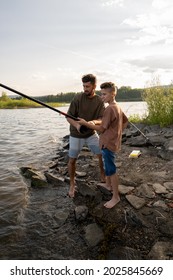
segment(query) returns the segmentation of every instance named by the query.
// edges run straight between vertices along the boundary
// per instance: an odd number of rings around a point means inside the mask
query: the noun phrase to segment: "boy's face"
[[[87,95],[85,96],[92,97],[93,96],[95,91],[96,85],[94,85],[90,82],[85,82],[87,83],[83,83],[83,85],[84,93]]]
[[[114,97],[114,93],[111,91],[109,90],[111,89],[101,89],[101,97],[103,102],[105,103],[109,103],[113,101]]]

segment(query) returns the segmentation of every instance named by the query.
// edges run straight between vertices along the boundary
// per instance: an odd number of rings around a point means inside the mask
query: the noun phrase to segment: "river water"
[[[46,108],[39,108],[35,109],[1,109],[0,112],[0,238],[10,235],[12,232],[17,230],[23,218],[23,211],[26,206],[27,208],[28,196],[28,187],[20,172],[20,167],[30,165],[39,169],[41,169],[48,164],[55,155],[57,146],[62,145],[62,138],[69,133],[69,126],[65,118],[57,113]],[[123,102],[119,104],[127,115],[128,116],[135,114],[145,114],[146,110],[146,104],[143,102]],[[68,107],[60,107],[61,111],[67,112]]]

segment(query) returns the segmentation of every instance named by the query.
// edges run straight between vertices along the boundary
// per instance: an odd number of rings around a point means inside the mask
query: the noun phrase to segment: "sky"
[[[133,88],[144,88],[153,78],[157,77],[162,85],[171,84],[173,79],[173,0],[167,0],[53,0],[0,0],[0,82],[21,92],[35,96],[82,91],[81,77],[85,74],[92,73],[97,76],[97,90],[101,83],[108,81],[114,82],[118,88],[122,86],[129,86]],[[0,89],[0,93],[8,91]]]

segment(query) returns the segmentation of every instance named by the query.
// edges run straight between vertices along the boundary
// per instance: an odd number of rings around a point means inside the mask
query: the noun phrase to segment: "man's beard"
[[[85,91],[86,96],[90,96],[93,95],[93,91],[87,92],[89,91]]]

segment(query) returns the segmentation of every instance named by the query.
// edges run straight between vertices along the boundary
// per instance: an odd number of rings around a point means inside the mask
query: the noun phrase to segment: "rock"
[[[167,242],[159,241],[155,243],[148,255],[148,259],[153,260],[168,260],[173,257],[173,243],[171,242]]]
[[[75,216],[77,221],[81,221],[85,220],[88,214],[88,207],[84,205],[80,205],[82,206],[77,206],[75,209]]]
[[[161,233],[165,236],[169,237],[167,238],[172,238],[173,236],[173,222],[172,220],[168,221],[166,219],[166,221],[163,219],[159,219],[158,221],[159,225],[158,228]]]
[[[84,177],[88,174],[86,172],[82,172],[76,171],[76,175],[79,177]]]
[[[59,186],[63,184],[65,180],[64,179],[64,178],[60,176],[56,176],[50,173],[46,172],[45,171],[45,176],[47,179],[47,181],[55,186]]]
[[[129,193],[133,191],[134,189],[134,187],[127,186],[121,185],[118,186],[119,192],[119,193],[124,195]]]
[[[134,248],[119,246],[114,247],[116,248],[111,249],[109,253],[108,254],[107,259],[110,260],[142,260],[142,257],[140,251],[133,249]]]
[[[104,236],[103,231],[101,229],[96,223],[92,223],[94,224],[90,224],[85,227],[85,239],[88,245],[91,247],[97,246],[102,240],[103,242]]]
[[[173,193],[169,193],[165,195],[164,194],[164,198],[171,200],[173,200]]]
[[[169,192],[167,190],[166,187],[163,186],[159,183],[154,183],[153,186],[154,191],[158,194],[165,194]]]
[[[141,227],[143,225],[143,221],[142,220],[139,216],[140,215],[136,213],[131,209],[127,209],[126,212],[126,217],[127,223],[131,224],[132,226],[136,226]]]
[[[91,198],[94,198],[96,195],[96,191],[94,190],[88,185],[82,182],[80,183],[78,183],[78,191],[81,195],[85,197],[87,196]]]
[[[60,209],[56,210],[56,211],[53,217],[55,219],[58,226],[58,227],[65,223],[65,222],[67,219],[69,215],[69,210],[65,210]]]
[[[158,200],[157,202],[153,203],[153,207],[160,207],[164,209],[165,210],[168,208],[164,201],[162,200]]]
[[[158,180],[158,178],[165,179],[167,179],[168,175],[168,172],[166,171],[162,171],[158,172],[153,172],[150,174]]]
[[[135,192],[137,196],[150,198],[154,198],[155,196],[155,194],[153,190],[152,186],[151,186],[147,184],[142,184],[142,185],[137,188],[136,187],[136,192]]]
[[[126,198],[131,205],[136,209],[138,209],[142,208],[145,204],[146,203],[145,199],[137,197],[138,196],[132,195],[126,195]]]
[[[173,139],[171,139],[166,142],[165,143],[163,149],[159,152],[159,156],[164,159],[167,160],[172,160],[173,158]]]
[[[165,181],[164,186],[168,191],[172,191],[173,189],[173,182],[166,182]]]
[[[39,176],[34,175],[33,177],[32,175],[31,182],[31,187],[36,188],[47,187],[48,185],[47,181],[42,178]]]

